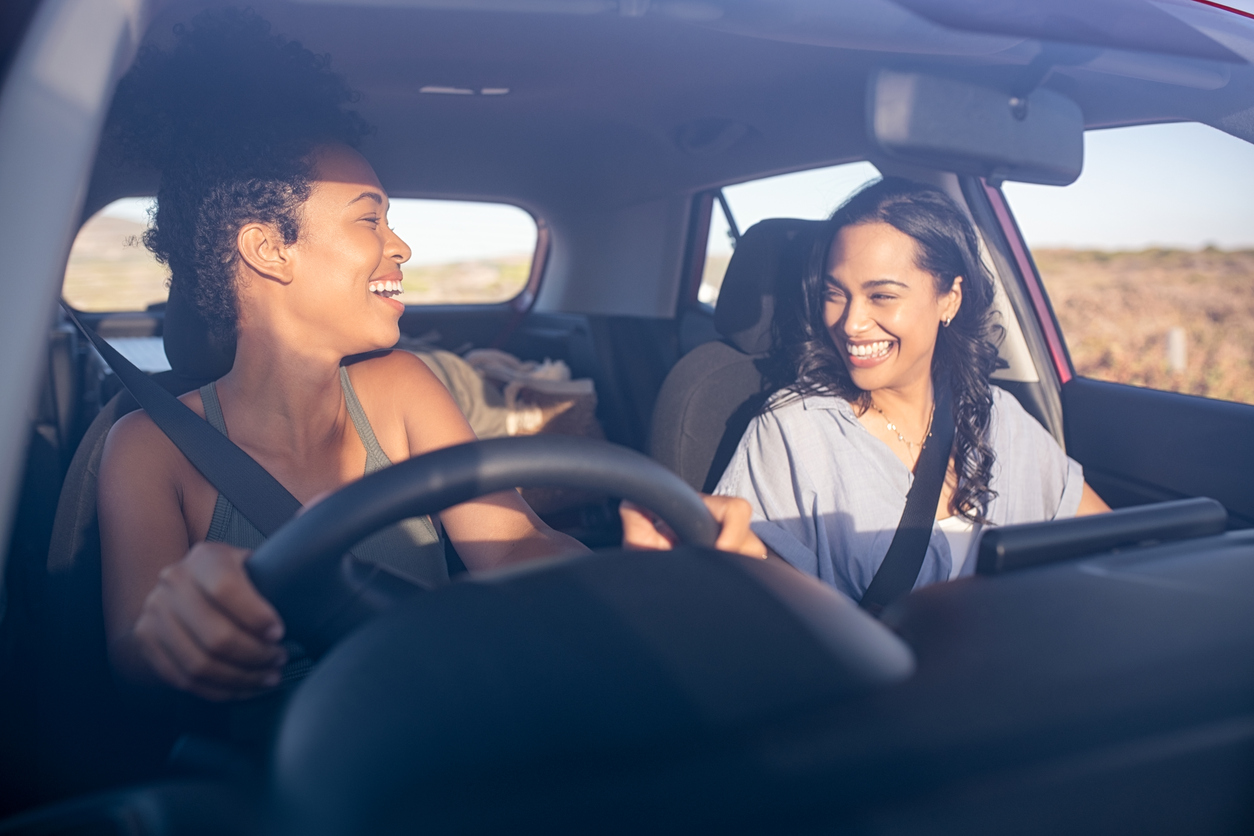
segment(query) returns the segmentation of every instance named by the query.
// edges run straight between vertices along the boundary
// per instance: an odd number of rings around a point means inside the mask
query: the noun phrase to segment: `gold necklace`
[[[934,416],[935,400],[931,406],[927,427],[922,441],[917,444],[906,439],[896,426],[887,416],[879,406],[872,400],[870,404],[885,420],[887,428],[896,435],[900,442],[907,446],[907,450],[908,454],[914,455],[913,448],[918,447],[921,449],[927,438],[931,437],[931,429]]]

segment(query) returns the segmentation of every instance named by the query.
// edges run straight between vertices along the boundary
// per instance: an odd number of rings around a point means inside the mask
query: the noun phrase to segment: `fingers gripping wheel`
[[[405,461],[352,483],[282,527],[248,559],[246,567],[255,586],[281,613],[290,635],[316,653],[415,588],[383,571],[354,560],[345,553],[364,537],[404,518],[433,513],[486,494],[521,487],[567,487],[612,494],[653,510],[688,544],[713,548],[719,529],[696,492],[663,466],[632,450],[605,442],[571,437],[536,436],[487,440],[447,448]]]

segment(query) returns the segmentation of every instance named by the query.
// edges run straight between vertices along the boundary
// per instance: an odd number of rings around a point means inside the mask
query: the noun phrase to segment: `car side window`
[[[1090,131],[1086,134],[1084,171],[1076,183],[1064,188],[1008,183],[1003,187],[1050,298],[1077,373],[1090,378],[1254,404],[1254,180],[1254,145],[1202,124],[1173,123]]]
[[[98,312],[121,311],[142,311],[167,299],[169,271],[145,248],[142,239],[156,199],[148,198],[126,198],[113,202],[98,212],[82,226],[70,251],[62,291],[64,299],[77,310]]]
[[[542,241],[537,220],[526,211],[514,205],[481,202],[393,198],[388,215],[389,224],[412,249],[412,257],[402,268],[404,276],[402,302],[408,305],[493,304],[507,302],[526,290]]]
[[[859,161],[773,176],[722,188],[720,201],[717,193],[711,209],[710,226],[701,281],[698,291],[698,302],[715,305],[739,233],[766,218],[787,217],[814,220],[825,219],[858,188],[880,176],[878,171],[871,163]]]
[[[389,211],[389,224],[412,249],[413,255],[403,267],[403,302],[410,305],[497,304],[511,300],[526,289],[543,240],[538,223],[527,211],[512,205],[481,202],[393,198]],[[81,228],[70,253],[63,285],[63,297],[76,309],[97,312],[141,311],[168,298],[168,269],[157,261],[141,242],[155,200],[151,198],[127,198],[113,202],[97,213]]]

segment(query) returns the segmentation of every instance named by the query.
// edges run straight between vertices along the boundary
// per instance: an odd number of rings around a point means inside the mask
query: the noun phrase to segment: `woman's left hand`
[[[720,523],[721,529],[715,545],[718,549],[761,559],[767,557],[767,548],[750,528],[751,507],[747,501],[738,497],[717,496],[702,494],[702,499],[713,517]],[[623,525],[623,546],[628,549],[643,550],[668,550],[674,547],[678,539],[672,530],[654,514],[625,500],[620,505],[620,515]]]

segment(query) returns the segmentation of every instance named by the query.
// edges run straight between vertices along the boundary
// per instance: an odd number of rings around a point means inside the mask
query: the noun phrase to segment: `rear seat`
[[[772,323],[778,295],[800,284],[815,236],[824,222],[782,218],[764,220],[745,231],[728,266],[714,316],[714,324],[722,339],[701,344],[681,358],[664,381],[653,413],[650,454],[696,489],[712,492],[750,421],[767,399],[769,380],[763,373],[772,343]]]

